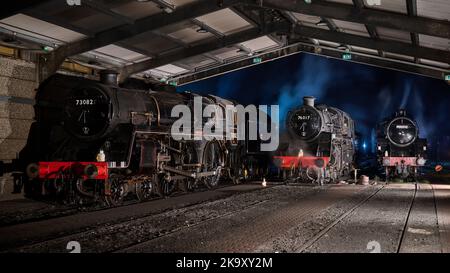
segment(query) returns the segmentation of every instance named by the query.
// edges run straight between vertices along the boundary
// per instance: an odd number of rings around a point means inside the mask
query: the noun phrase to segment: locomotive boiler
[[[399,178],[407,180],[416,180],[418,173],[418,168],[425,165],[426,161],[427,145],[427,140],[419,137],[419,129],[415,120],[407,114],[406,110],[400,109],[392,116],[382,121],[377,128],[377,155],[379,164],[384,168],[387,181],[394,178]]]
[[[348,114],[339,109],[323,105],[315,105],[315,97],[304,97],[303,105],[292,110],[287,114],[286,123],[287,134],[284,135],[284,144],[280,145],[279,154],[274,157],[274,162],[282,173],[284,179],[287,179],[304,182],[315,182],[320,184],[336,182],[349,175],[353,167],[354,147],[354,123]]]
[[[31,127],[27,144],[14,164],[24,172],[25,192],[27,196],[40,198],[47,197],[60,199],[72,203],[79,203],[102,200],[111,205],[121,204],[126,196],[132,193],[140,200],[144,200],[155,194],[162,196],[171,194],[175,189],[186,191],[204,185],[209,188],[216,187],[222,179],[230,179],[237,184],[242,178],[242,154],[245,150],[243,141],[237,141],[235,132],[231,138],[205,140],[203,137],[198,140],[188,137],[176,141],[171,135],[171,127],[177,118],[170,116],[174,105],[185,105],[192,108],[197,94],[187,92],[183,93],[122,88],[117,85],[117,74],[112,71],[103,71],[98,81],[78,77],[55,74],[41,84],[36,95],[35,116],[36,120]],[[234,103],[215,96],[200,97],[202,107],[213,104],[223,108]],[[194,127],[188,132],[192,136],[202,132],[196,132]],[[194,122],[206,123],[209,119],[205,118]]]

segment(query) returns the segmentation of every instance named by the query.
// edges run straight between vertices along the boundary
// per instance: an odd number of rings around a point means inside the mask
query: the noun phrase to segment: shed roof
[[[43,70],[47,75],[56,71],[66,59],[97,69],[112,68],[120,71],[123,79],[130,76],[168,82],[180,85],[297,53],[304,52],[419,74],[441,79],[450,72],[450,2],[446,0],[339,0],[318,1],[290,0],[222,0],[218,1],[206,0],[57,0],[39,1],[20,1],[0,13],[0,43],[13,46],[44,48],[39,54],[47,60]]]

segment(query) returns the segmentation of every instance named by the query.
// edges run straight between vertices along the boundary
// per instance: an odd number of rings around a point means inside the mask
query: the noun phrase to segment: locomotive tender
[[[393,116],[382,121],[377,128],[377,155],[380,166],[384,167],[387,181],[393,178],[399,178],[413,180],[417,179],[418,168],[425,165],[426,161],[427,145],[427,140],[419,137],[419,129],[415,120],[407,114],[406,110],[400,109]]]
[[[177,118],[171,117],[171,110],[176,105],[192,106],[195,97],[200,96],[189,92],[182,93],[121,88],[117,84],[117,74],[112,71],[102,71],[100,78],[100,82],[67,75],[55,74],[41,84],[36,96],[35,114],[36,121],[32,124],[27,144],[20,153],[15,165],[25,173],[25,192],[28,196],[39,197],[47,196],[64,200],[71,203],[79,203],[102,200],[111,205],[119,205],[127,194],[134,193],[140,201],[147,199],[155,193],[161,196],[170,194],[175,188],[187,191],[202,184],[210,188],[216,187],[221,179],[229,178],[236,184],[243,178],[243,165],[242,161],[245,156],[245,141],[238,141],[235,137],[218,140],[185,140],[175,141],[170,134],[170,128]],[[202,107],[213,104],[223,108],[234,103],[215,96],[202,97]],[[206,124],[208,118],[199,122]]]
[[[320,184],[336,182],[340,179],[349,175],[353,168],[354,148],[354,139],[355,135],[354,122],[348,114],[339,109],[322,105],[315,105],[315,98],[307,96],[303,98],[304,104],[292,110],[288,113],[286,121],[287,135],[285,135],[284,147],[280,146],[279,155],[274,157],[275,163],[283,173],[283,178],[288,179],[305,182],[315,182]]]

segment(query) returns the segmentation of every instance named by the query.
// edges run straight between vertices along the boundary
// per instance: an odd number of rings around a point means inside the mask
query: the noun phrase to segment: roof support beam
[[[308,38],[313,38],[338,43],[363,47],[376,50],[380,49],[384,51],[427,59],[444,63],[450,63],[450,52],[448,51],[418,46],[412,46],[411,44],[402,42],[387,40],[375,40],[365,37],[341,32],[337,32],[305,26],[296,25],[292,31],[292,33]]]
[[[375,27],[370,25],[365,25],[366,28],[368,33],[369,33],[370,37],[374,39],[378,39],[379,37]],[[363,0],[353,0],[354,5],[360,10],[361,10],[365,9],[365,5]],[[378,54],[381,56],[384,56],[384,52],[382,50],[378,50]]]
[[[214,50],[233,45],[263,36],[278,31],[289,32],[289,24],[282,22],[278,22],[276,23],[272,23],[267,25],[265,30],[263,31],[257,28],[253,28],[225,36],[221,38],[216,38],[211,41],[192,46],[181,50],[145,61],[126,66],[122,70],[120,74],[121,81],[133,74],[141,72],[164,65],[168,64],[175,61],[186,58],[206,53]]]
[[[265,22],[261,21],[262,17],[260,13],[264,11],[259,11],[257,15],[254,14],[253,11],[247,11],[243,9],[242,10],[242,5],[239,5],[229,8],[235,13],[245,20],[254,27],[257,28],[263,29],[265,24]],[[219,59],[221,58],[216,57],[211,54],[206,53],[205,56],[209,58],[214,60],[219,63],[223,63],[226,61]],[[248,54],[252,54],[251,50],[241,45],[236,45],[236,47],[240,50],[247,52]]]
[[[432,67],[421,66],[411,63],[391,61],[378,56],[361,55],[353,54],[351,62],[352,62],[395,70],[410,73],[417,74],[439,79],[442,79],[443,75],[443,70],[431,68]],[[338,50],[327,48],[320,48],[319,51],[317,46],[302,43],[298,43],[272,52],[257,55],[257,57],[261,58],[262,64],[280,58],[304,52],[342,60],[342,53]],[[224,74],[245,68],[256,65],[253,60],[253,58],[248,58],[230,63],[224,64],[214,68],[196,72],[190,74],[169,79],[177,83],[177,85],[184,85],[193,82]],[[316,53],[320,51],[320,55]]]
[[[398,13],[380,10],[370,9],[359,9],[352,5],[317,0],[309,4],[302,0],[266,0],[262,2],[262,7],[295,12],[311,15],[336,19],[358,23],[373,26],[379,26],[411,32],[418,33],[450,39],[450,21],[442,20],[420,17],[413,17]]]
[[[224,37],[225,35],[217,30],[213,28],[201,21],[195,18],[191,19],[191,21],[194,25],[195,25],[203,29],[219,38]]]
[[[65,58],[111,44],[148,31],[152,31],[165,26],[193,18],[244,2],[241,0],[222,0],[218,1],[204,0],[200,0],[177,8],[176,10],[169,14],[163,12],[136,20],[133,24],[125,24],[97,33],[92,37],[59,47],[58,49],[43,57],[43,65],[40,70],[40,79],[41,81],[56,71]]]
[[[208,58],[213,60],[218,63],[224,63],[224,60],[219,58],[220,57],[216,57],[215,55],[209,53],[206,53],[202,54],[202,55]]]
[[[172,64],[174,64],[174,65],[182,68],[189,71],[194,71],[195,69],[194,67],[184,64],[183,64],[179,62],[176,62]]]
[[[122,41],[118,42],[117,41],[116,45],[124,48],[135,52],[145,56],[152,57],[154,57],[154,54],[153,54],[147,50],[140,48],[138,48],[133,45],[127,44]]]
[[[234,6],[236,7],[231,7],[230,9],[244,19],[253,26],[256,27],[257,27],[260,25],[259,18],[257,18],[253,15],[250,13],[248,13],[243,10],[238,6]]]
[[[409,16],[417,16],[417,0],[406,0],[407,7],[407,11]],[[413,45],[419,45],[419,35],[416,33],[411,32],[410,34],[411,36],[411,41]],[[415,62],[418,63],[419,63],[419,58],[415,58]]]
[[[160,32],[161,31],[155,30],[157,31],[152,31],[152,35],[153,34],[160,37],[164,39],[166,39],[176,44],[181,47],[185,47],[185,48],[189,46],[189,43],[185,42],[181,40],[170,36]]]
[[[357,46],[376,50],[380,48],[385,51],[400,54],[404,54],[441,62],[450,63],[450,52],[436,49],[416,46],[406,43],[394,41],[376,40],[361,36],[304,26],[297,25],[290,29],[291,25],[285,22],[267,24],[267,30],[262,32],[258,29],[251,29],[226,36],[221,39],[216,39],[210,42],[204,43],[184,49],[180,50],[145,61],[126,66],[121,70],[121,81],[133,74],[141,72],[182,59],[198,55],[224,47],[232,45],[262,36],[270,34],[277,31],[282,33],[291,34],[295,34],[304,37]]]
[[[103,4],[99,1],[87,0],[83,0],[81,5],[85,5],[92,9],[97,11],[103,14],[108,15],[124,23],[131,24],[135,23],[133,19],[120,14],[113,11],[107,6]]]
[[[153,2],[157,4],[158,4],[158,6],[162,9],[166,9],[166,11],[171,12],[174,10],[175,10],[175,5],[169,3],[163,0],[150,0]]]
[[[338,33],[339,29],[336,25],[331,19],[325,18],[324,19],[322,16],[321,21],[324,21],[329,29],[333,31],[337,31]]]

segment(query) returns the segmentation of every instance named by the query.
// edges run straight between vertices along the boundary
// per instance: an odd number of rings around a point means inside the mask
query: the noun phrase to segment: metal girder
[[[255,57],[261,58],[261,63],[262,63],[278,59],[279,58],[285,57],[302,52],[303,50],[303,46],[291,46],[267,53],[259,54],[246,59],[228,63],[223,64],[214,68],[209,68],[205,70],[183,76],[175,77],[168,80],[176,82],[178,86],[220,75],[228,73],[234,71],[256,65],[258,64],[253,61]]]
[[[371,38],[376,39],[380,38],[379,37],[375,27],[370,25],[365,25],[366,29],[369,34]],[[365,5],[363,0],[352,0],[354,5],[360,10],[361,10],[365,9]],[[378,50],[378,54],[381,56],[384,56],[384,52],[382,50]]]
[[[314,45],[303,43],[297,43],[278,50],[257,55],[252,58],[248,58],[234,62],[221,65],[217,67],[169,79],[171,81],[176,82],[178,86],[224,74],[241,69],[256,65],[303,52],[342,60],[343,51],[325,47],[321,48]],[[386,59],[382,57],[363,54],[352,54],[352,58],[350,61],[352,62],[389,69],[410,73],[422,75],[434,78],[441,79],[446,72],[445,70],[399,61],[394,61]],[[254,63],[254,57],[259,57],[260,62]]]
[[[235,6],[230,8],[233,12],[237,14],[249,23],[254,27],[258,27],[260,25],[259,18],[257,18],[250,13],[248,13],[242,10],[239,6]]]
[[[339,31],[339,29],[336,25],[331,19],[325,18],[322,17],[321,20],[325,22],[328,28],[333,31]]]
[[[389,40],[376,40],[366,37],[345,33],[332,31],[305,26],[295,25],[291,33],[293,33],[304,37],[311,38],[349,45],[357,46],[376,50],[380,49],[384,51],[398,54],[409,55],[409,56],[427,59],[444,63],[450,63],[450,51],[441,50],[437,49],[418,46],[414,46],[408,43]]]
[[[170,14],[164,13],[160,13],[139,19],[132,24],[125,24],[97,33],[92,37],[62,46],[45,56],[43,56],[43,65],[40,72],[40,81],[57,71],[61,63],[68,57],[85,52],[114,43],[139,34],[150,31],[172,24],[193,18],[244,2],[243,0],[222,0],[218,1],[204,0],[200,0],[177,8]]]
[[[299,24],[301,24],[299,20],[294,16],[292,12],[288,11],[282,11],[282,13],[290,23],[294,25]],[[318,41],[315,39],[312,38],[308,39],[311,43],[318,45]]]
[[[165,8],[166,8],[172,11],[176,8],[174,4],[169,3],[163,0],[149,0],[155,3],[160,6],[160,8],[164,9]]]
[[[176,62],[172,64],[174,64],[174,65],[182,68],[188,71],[194,71],[195,69],[196,68],[189,65],[183,64],[179,62]]]
[[[450,52],[442,50],[417,46],[402,42],[382,40],[375,40],[365,37],[346,33],[320,29],[312,27],[297,25],[293,27],[287,22],[280,22],[268,24],[267,30],[262,32],[258,29],[252,29],[240,32],[204,43],[161,56],[145,61],[126,66],[121,70],[121,78],[122,80],[133,74],[137,73],[173,62],[182,59],[200,54],[255,38],[272,33],[277,31],[282,33],[291,34],[295,34],[307,38],[311,38],[350,45],[358,46],[376,50],[381,49],[388,52],[413,56],[441,62],[450,63]]]
[[[422,47],[418,43],[418,33],[439,37],[450,38],[450,25],[449,21],[414,16],[380,10],[362,8],[357,5],[350,5],[318,0],[308,4],[301,0],[266,0],[262,1],[242,0],[200,0],[183,6],[177,7],[170,13],[162,13],[150,16],[130,22],[121,18],[124,24],[95,34],[87,38],[77,42],[61,46],[47,55],[43,55],[40,73],[40,80],[44,79],[57,70],[65,58],[111,44],[119,44],[120,41],[144,32],[155,31],[164,26],[187,20],[194,20],[199,16],[229,7],[239,12],[245,14],[246,9],[234,9],[237,6],[260,9],[262,16],[265,8],[296,12],[322,17],[327,19],[331,18],[364,24],[372,38],[303,26],[295,26],[290,32],[286,30],[285,23],[281,23],[286,34],[296,34],[304,37],[369,48],[378,50],[381,54],[382,50],[394,53],[413,56],[417,59],[422,58],[441,62],[450,63],[450,55],[448,51]],[[219,39],[207,42],[168,52],[162,55],[152,56],[152,59],[124,67],[122,78],[143,71],[181,59],[197,55],[226,46],[231,41],[230,37],[239,37],[245,31],[227,36],[216,35]],[[408,31],[411,33],[413,44],[378,39],[375,26],[380,26]],[[261,24],[258,37],[277,30],[263,31],[265,24],[271,25],[275,23],[259,22]],[[108,13],[107,7],[95,6],[100,11]],[[248,18],[253,19],[253,23],[260,21],[253,13]],[[233,44],[252,39],[250,36],[244,40],[239,40]],[[362,0],[354,0],[355,3],[361,4]],[[416,0],[406,0],[411,3]],[[139,53],[146,53],[144,49]],[[249,33],[256,30],[248,30]]]
[[[91,0],[83,0],[81,5],[85,5],[92,9],[97,11],[101,13],[112,17],[122,22],[129,24],[133,24],[135,20],[131,18],[118,13],[111,10],[108,6],[103,4],[99,1]]]
[[[88,29],[78,27],[63,20],[55,18],[55,17],[44,14],[35,10],[27,10],[22,12],[23,14],[42,20],[62,27],[76,32],[80,33],[89,37],[93,37],[94,36],[94,32],[87,30]],[[151,53],[133,46],[133,45],[126,44],[121,41],[114,43],[117,45],[133,51],[150,57],[154,57]],[[87,2],[83,2],[84,5]]]
[[[136,46],[125,43],[122,41],[115,43],[116,45],[124,48],[135,52],[148,57],[153,57],[156,56],[147,50],[140,48],[136,47]]]
[[[263,31],[258,28],[253,28],[219,38],[214,38],[213,40],[196,45],[164,55],[145,61],[126,66],[122,70],[120,74],[121,81],[125,79],[130,75],[168,64],[175,61],[205,53],[218,49],[233,45],[278,31],[283,31],[288,32],[290,24],[283,22],[273,23],[267,24],[266,29]]]
[[[407,11],[409,16],[417,16],[417,0],[406,0],[407,7]],[[410,33],[411,39],[413,45],[419,45],[419,35],[416,33]],[[418,63],[419,63],[419,58],[415,58],[415,62]]]
[[[258,6],[275,9],[296,12],[311,15],[336,19],[358,23],[373,26],[378,26],[401,30],[414,33],[418,33],[450,39],[450,22],[445,20],[441,20],[422,17],[414,17],[399,13],[381,10],[371,9],[359,9],[353,5],[317,0],[307,3],[303,0],[263,0]]]
[[[189,43],[183,41],[179,39],[173,37],[169,35],[167,35],[158,31],[152,31],[151,33],[164,39],[166,39],[178,45],[178,46],[185,47],[189,47]]]
[[[198,26],[198,27],[203,29],[219,38],[224,37],[225,35],[219,31],[215,29],[203,22],[195,18],[194,18],[190,20],[194,25]]]
[[[215,61],[217,63],[222,63],[226,62],[224,60],[219,58],[220,57],[217,57],[212,54],[208,53],[206,53],[202,54],[202,55],[210,59]]]

